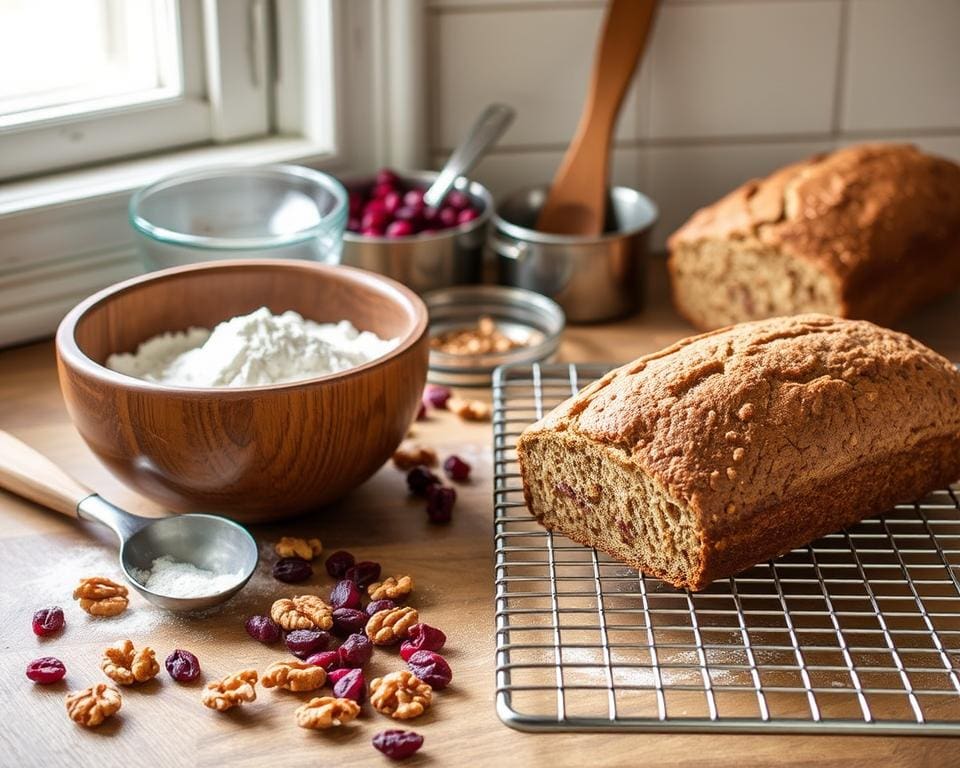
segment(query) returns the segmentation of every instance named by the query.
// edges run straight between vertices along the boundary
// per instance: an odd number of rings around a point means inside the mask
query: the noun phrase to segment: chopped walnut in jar
[[[430,341],[431,348],[444,353],[458,355],[480,355],[494,353],[504,353],[516,348],[527,346],[527,343],[516,340],[499,330],[493,318],[483,315],[474,327],[449,330],[432,337]]]
[[[352,721],[359,715],[361,707],[358,703],[350,699],[325,696],[311,699],[296,709],[295,714],[297,725],[303,728],[318,729],[325,729],[343,725]]]
[[[256,697],[255,686],[259,677],[255,669],[246,669],[217,681],[213,681],[205,687],[201,696],[202,703],[209,708],[222,712],[244,703],[254,701]]]
[[[119,691],[110,685],[101,683],[85,689],[68,693],[65,700],[67,713],[71,720],[85,727],[96,727],[113,715],[121,708],[122,700]]]
[[[140,651],[136,651],[132,642],[128,639],[118,646],[107,648],[104,652],[101,662],[101,668],[106,675],[116,683],[126,686],[148,681],[156,676],[159,672],[160,668],[155,656],[155,652],[149,647],[144,647]]]
[[[370,701],[375,710],[398,720],[412,719],[419,716],[430,706],[432,699],[432,687],[418,678],[411,672],[405,671],[394,672],[373,680],[370,685]]]

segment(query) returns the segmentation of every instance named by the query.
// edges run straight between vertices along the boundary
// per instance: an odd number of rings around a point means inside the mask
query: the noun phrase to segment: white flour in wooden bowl
[[[349,321],[321,324],[304,318],[292,310],[275,316],[268,308],[263,307],[251,313],[222,322],[213,329],[191,328],[184,332],[164,333],[140,344],[136,352],[110,355],[106,362],[107,367],[124,374],[160,384],[191,387],[240,387],[266,385],[296,381],[357,367],[388,353],[398,345],[400,339],[383,339],[369,331],[359,331]]]

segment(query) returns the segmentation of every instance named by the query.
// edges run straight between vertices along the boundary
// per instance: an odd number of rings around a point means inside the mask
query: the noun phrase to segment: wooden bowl
[[[85,441],[102,462],[125,483],[160,504],[177,511],[213,511],[244,522],[276,520],[311,510],[339,499],[373,474],[390,456],[404,436],[419,407],[428,362],[427,309],[412,291],[389,279],[356,269],[292,260],[243,260],[213,262],[161,271],[119,283],[88,298],[72,310],[59,325],[56,340],[60,384],[70,416]],[[159,385],[114,372],[103,365],[110,353],[134,351],[138,344],[162,332],[207,327],[263,306],[276,313],[291,309],[319,323],[348,319],[358,328],[401,341],[391,353],[357,368],[293,383],[243,388],[190,388]]]

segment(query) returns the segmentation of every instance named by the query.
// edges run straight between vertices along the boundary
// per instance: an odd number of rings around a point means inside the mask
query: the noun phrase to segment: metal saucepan
[[[638,191],[625,187],[610,188],[605,231],[598,237],[567,236],[541,232],[535,229],[537,218],[547,196],[549,186],[539,186],[518,191],[498,205],[492,220],[493,225],[487,244],[496,255],[500,283],[543,293],[559,303],[570,322],[599,322],[628,315],[642,309],[649,234],[658,217],[658,209],[652,201]]]

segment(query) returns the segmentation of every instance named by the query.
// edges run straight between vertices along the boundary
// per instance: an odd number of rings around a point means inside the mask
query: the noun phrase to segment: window
[[[267,135],[271,126],[270,106],[272,98],[268,56],[273,4],[267,0],[0,0],[0,103],[0,179],[9,179],[173,148]]]

